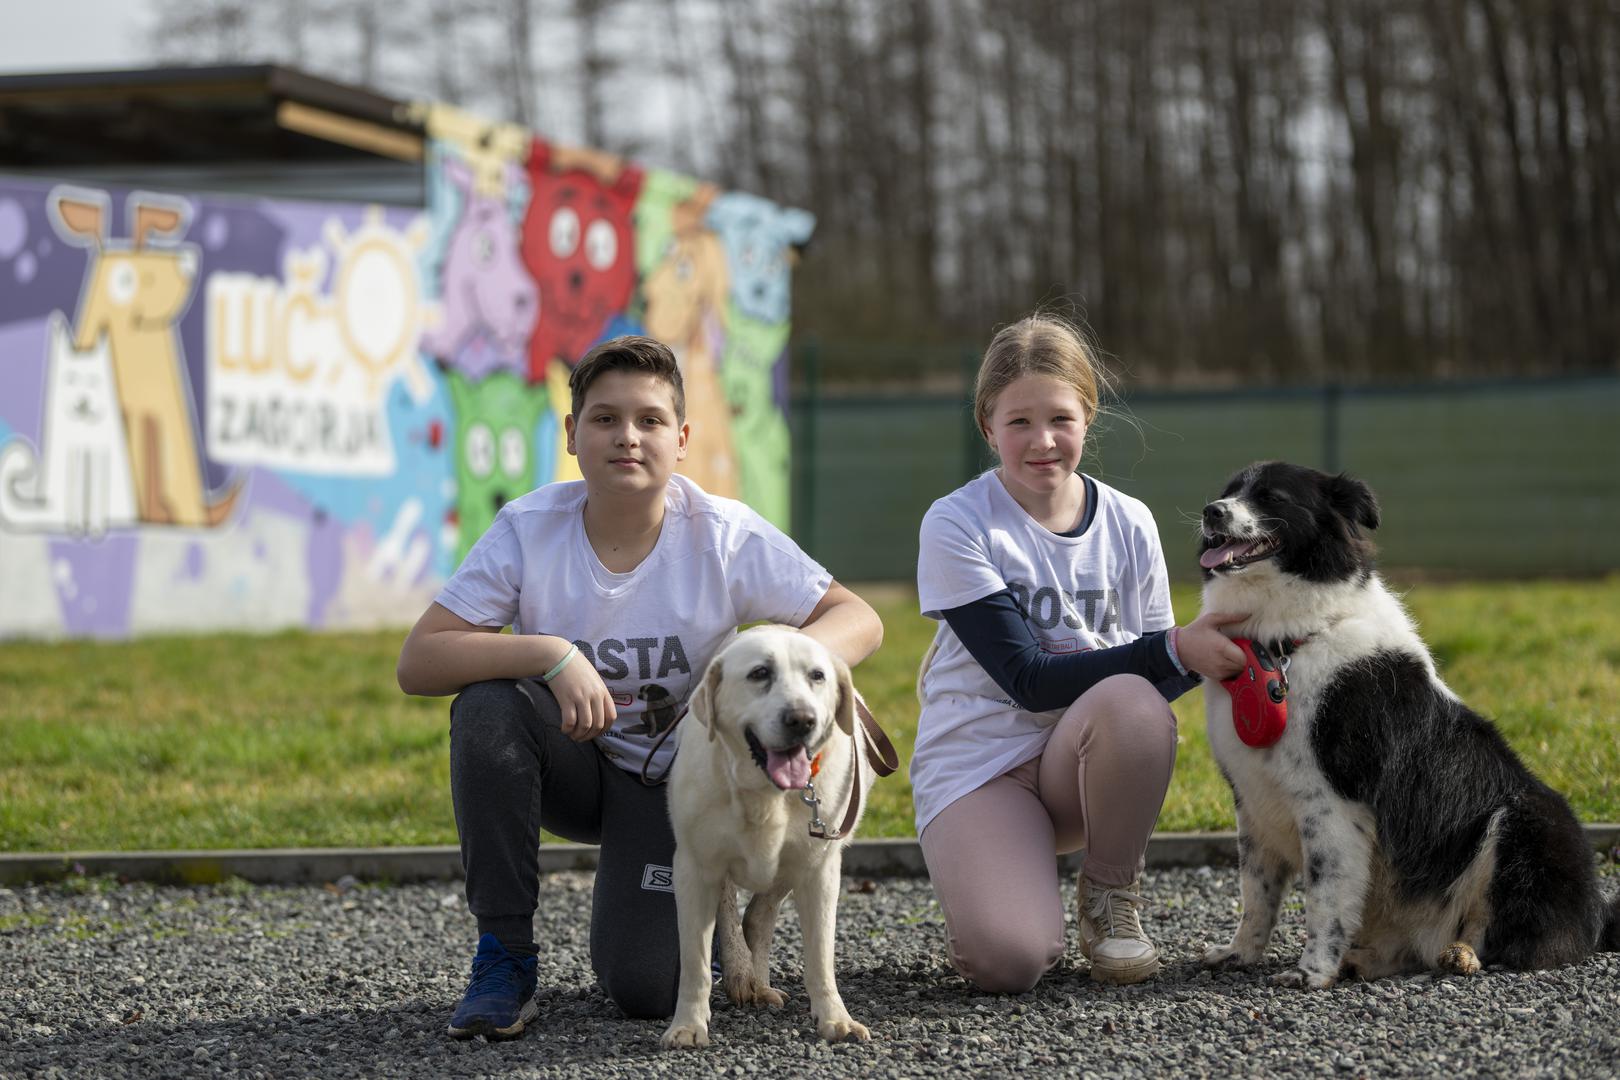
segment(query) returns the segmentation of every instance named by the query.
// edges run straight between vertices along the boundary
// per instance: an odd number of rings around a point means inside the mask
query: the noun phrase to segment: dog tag
[[[1259,748],[1269,747],[1278,741],[1285,730],[1287,715],[1287,681],[1283,670],[1262,643],[1240,638],[1233,641],[1245,653],[1245,665],[1238,675],[1221,683],[1231,695],[1233,723],[1240,740],[1249,746]]]

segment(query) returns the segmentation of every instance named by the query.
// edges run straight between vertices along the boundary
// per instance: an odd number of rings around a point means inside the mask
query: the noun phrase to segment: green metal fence
[[[1586,575],[1620,570],[1620,376],[1571,379],[1434,384],[1400,387],[1326,387],[1204,392],[1134,392],[1095,425],[1085,471],[1149,504],[1156,518],[1173,578],[1195,578],[1194,534],[1198,512],[1235,470],[1256,459],[1279,458],[1352,473],[1373,485],[1384,508],[1384,524],[1377,534],[1385,567],[1468,577]],[[991,463],[973,427],[965,381],[953,392],[830,394],[818,380],[814,354],[801,357],[794,399],[794,533],[801,544],[843,580],[914,580],[918,524],[931,503]]]

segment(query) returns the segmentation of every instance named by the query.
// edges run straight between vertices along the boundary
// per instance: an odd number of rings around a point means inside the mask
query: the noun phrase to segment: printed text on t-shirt
[[[1009,581],[1008,586],[1019,606],[1032,624],[1041,629],[1055,629],[1060,623],[1071,629],[1085,628],[1097,634],[1120,629],[1121,621],[1119,591],[1113,588],[1068,590],[1048,585],[1037,587],[1025,581]]]
[[[594,645],[581,639],[573,642],[604,679],[666,679],[673,671],[691,675],[691,668],[680,637],[675,635],[660,639],[655,637],[621,639],[607,638]],[[631,665],[632,657],[638,670],[632,676]],[[656,655],[656,670],[653,662]]]

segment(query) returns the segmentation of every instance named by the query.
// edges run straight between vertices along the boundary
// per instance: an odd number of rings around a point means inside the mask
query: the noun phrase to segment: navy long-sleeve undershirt
[[[1034,713],[1067,707],[1088,689],[1114,674],[1137,674],[1151,681],[1168,702],[1200,684],[1197,674],[1182,675],[1169,654],[1166,631],[1153,632],[1125,645],[1077,653],[1049,654],[1040,647],[1014,594],[1008,589],[940,613],[967,650],[993,680],[1021,708]],[[1061,535],[1072,537],[1083,535],[1095,520],[1098,499],[1096,483],[1084,473],[1085,506],[1077,526]]]
[[[1197,675],[1181,675],[1169,653],[1165,630],[1151,633],[1127,644],[1083,652],[1052,654],[1041,649],[1011,589],[1002,591],[941,613],[969,653],[1019,707],[1035,713],[1067,707],[1088,689],[1114,674],[1136,674],[1152,682],[1168,702],[1198,685]]]

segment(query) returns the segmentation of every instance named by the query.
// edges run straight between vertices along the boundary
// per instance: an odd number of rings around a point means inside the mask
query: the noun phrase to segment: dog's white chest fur
[[[1322,696],[1341,669],[1381,650],[1402,649],[1429,659],[1405,612],[1375,574],[1360,582],[1302,589],[1277,575],[1263,572],[1251,578],[1218,577],[1206,584],[1203,609],[1253,614],[1250,619],[1232,628],[1233,636],[1256,640],[1300,642],[1287,660],[1287,721],[1282,737],[1270,747],[1251,747],[1240,740],[1233,722],[1231,697],[1219,683],[1205,684],[1206,729],[1212,753],[1256,826],[1298,852],[1297,822],[1302,804],[1321,802],[1341,813],[1366,814],[1335,795],[1315,755],[1311,735]]]
[[[781,878],[797,879],[807,867],[835,854],[848,839],[822,840],[809,836],[809,810],[798,793],[742,787],[737,772],[747,780],[755,779],[743,771],[757,771],[753,762],[715,755],[698,764],[682,782],[688,790],[703,792],[703,797],[682,808],[689,819],[730,824],[726,827],[704,830],[685,841],[701,859],[713,867],[723,867],[731,882],[751,892],[765,892]],[[848,737],[835,740],[838,750],[844,750]]]

